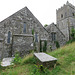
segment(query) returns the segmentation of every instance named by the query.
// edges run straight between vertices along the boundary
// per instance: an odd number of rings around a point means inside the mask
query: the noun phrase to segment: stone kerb
[[[34,56],[38,59],[39,59],[42,64],[43,65],[48,67],[52,67],[53,65],[53,68],[56,63],[57,60],[58,59],[47,54],[42,52],[43,53],[34,53]]]

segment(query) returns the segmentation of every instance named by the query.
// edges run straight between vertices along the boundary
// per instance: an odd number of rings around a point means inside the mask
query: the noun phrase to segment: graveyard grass
[[[57,58],[58,59],[56,67],[54,68],[45,69],[46,71],[45,72],[47,73],[40,72],[38,69],[37,65],[36,64],[37,60],[35,59],[34,58],[33,54],[31,54],[23,58],[21,63],[13,66],[8,67],[4,68],[6,67],[0,67],[0,75],[75,75],[75,42],[70,44],[69,44],[54,51],[50,52],[48,52],[48,54],[53,56]]]

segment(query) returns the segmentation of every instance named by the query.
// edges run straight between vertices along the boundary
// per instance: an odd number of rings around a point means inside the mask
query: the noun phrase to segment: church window
[[[35,42],[38,42],[38,36],[36,32],[35,37]]]
[[[55,41],[56,39],[56,33],[51,33],[52,41]]]
[[[24,23],[23,29],[23,33],[26,33],[26,24]]]
[[[61,18],[63,18],[63,14],[61,14]]]
[[[7,43],[10,43],[11,32],[9,30],[8,34]]]
[[[74,16],[75,16],[73,12],[72,14]]]

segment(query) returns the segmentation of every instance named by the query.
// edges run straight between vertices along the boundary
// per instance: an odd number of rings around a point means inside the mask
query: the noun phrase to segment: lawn
[[[0,75],[75,75],[75,43],[70,43],[72,44],[67,45],[56,50],[52,52],[50,52],[46,53],[52,56],[53,56],[58,59],[57,63],[55,68],[46,68],[45,66],[44,70],[46,71],[42,72],[41,72],[39,67],[41,67],[36,64],[38,61],[38,60],[34,58],[33,54],[30,54],[22,59],[21,63],[19,64],[7,67],[1,67],[0,65]]]

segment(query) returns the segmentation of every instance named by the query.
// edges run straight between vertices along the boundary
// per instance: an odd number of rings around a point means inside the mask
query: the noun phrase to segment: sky
[[[0,0],[0,21],[1,21],[8,17],[19,10],[25,7],[26,5],[28,8],[34,15],[41,23],[43,25],[48,24],[48,25],[54,22],[55,24],[56,22],[56,9],[60,8],[60,7],[64,5],[62,4],[66,4],[67,1],[68,1],[72,4],[75,5],[75,0],[5,0]]]

